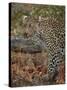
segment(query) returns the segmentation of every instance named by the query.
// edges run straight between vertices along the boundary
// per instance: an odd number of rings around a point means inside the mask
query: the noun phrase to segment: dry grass
[[[48,78],[48,57],[47,52],[43,53],[45,52],[35,54],[31,54],[18,52],[13,52],[12,50],[11,59],[11,75],[12,83],[11,81],[13,87],[14,86],[24,86],[35,85],[39,85],[48,84],[49,81],[48,80],[49,76]],[[60,66],[58,68],[59,73],[58,74],[56,77],[55,82],[55,84],[61,84],[59,83],[63,84],[64,82],[64,77],[65,79],[64,74],[64,64],[60,64]],[[47,78],[46,79],[43,77],[47,76]]]
[[[25,80],[25,82],[28,82],[33,83],[34,82],[33,79],[34,75],[36,77],[38,77],[38,81],[42,76],[47,74],[47,64],[48,58],[47,57],[47,53],[41,52],[43,53],[32,54],[17,52],[19,53],[13,52],[12,51],[11,58],[11,70],[12,80],[12,84],[18,83],[16,82],[18,81],[17,78],[18,75],[19,79],[21,78]]]

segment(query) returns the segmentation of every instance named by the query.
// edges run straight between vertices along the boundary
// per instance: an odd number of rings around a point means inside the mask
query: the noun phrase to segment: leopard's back
[[[49,80],[55,79],[54,78],[58,72],[58,69],[59,65],[65,62],[64,60],[65,58],[65,30],[64,26],[65,28],[64,21],[61,20],[61,21],[50,18],[50,19],[47,20],[41,23],[41,28],[42,26],[41,30],[43,31],[42,36],[43,39],[46,43],[48,54],[48,68]]]

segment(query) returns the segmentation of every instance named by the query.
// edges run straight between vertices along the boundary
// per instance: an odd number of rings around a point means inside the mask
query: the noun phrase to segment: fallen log
[[[42,52],[43,46],[42,45],[42,41],[41,40],[37,41],[31,39],[16,37],[18,38],[12,37],[11,40],[11,50],[18,52],[20,51],[26,53],[38,53]]]

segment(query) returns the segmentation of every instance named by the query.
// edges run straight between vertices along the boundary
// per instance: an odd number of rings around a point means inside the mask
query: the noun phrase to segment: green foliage
[[[22,30],[23,28],[23,32],[26,25],[27,26],[28,21],[31,17],[33,21],[34,19],[35,21],[35,17],[38,21],[39,17],[40,16],[45,18],[46,17],[51,18],[49,17],[54,18],[58,20],[63,20],[65,16],[65,7],[63,6],[49,5],[40,5],[34,4],[36,5],[32,4],[17,4],[13,3],[15,4],[12,4],[11,10],[12,8],[11,13],[12,13],[11,16],[11,27],[12,31],[14,28],[17,29],[17,26],[19,30],[21,26]],[[27,16],[26,19],[24,19],[24,16]],[[24,20],[26,20],[27,18],[27,21]]]

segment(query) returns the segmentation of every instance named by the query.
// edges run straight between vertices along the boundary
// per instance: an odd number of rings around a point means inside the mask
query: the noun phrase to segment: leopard
[[[26,20],[27,20],[27,24],[25,28],[26,32],[26,36],[27,36],[29,37],[24,37],[24,40],[30,41],[30,40],[35,43],[37,43],[34,45],[40,44],[42,51],[46,50],[44,49],[46,48],[48,55],[48,78],[49,84],[53,84],[57,82],[55,82],[56,76],[57,76],[59,72],[58,68],[60,64],[65,63],[65,24],[64,20],[58,20],[55,18],[50,18],[52,17],[48,18],[45,18],[40,21],[39,19],[35,19],[30,17],[27,17]],[[31,33],[32,32],[31,34],[27,32],[29,32],[29,29]],[[25,33],[24,34],[25,36]]]

